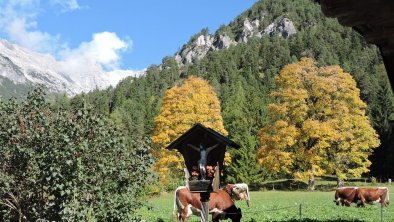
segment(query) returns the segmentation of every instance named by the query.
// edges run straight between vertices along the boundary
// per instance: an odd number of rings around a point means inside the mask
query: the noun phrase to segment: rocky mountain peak
[[[213,38],[213,37],[209,35],[200,35],[197,39],[195,43],[195,46],[198,47],[210,47],[212,45],[213,41],[212,42]]]
[[[181,66],[185,64],[192,63],[202,58],[210,51],[214,51],[228,48],[233,45],[236,45],[240,43],[247,43],[249,39],[254,37],[259,38],[265,35],[272,36],[278,35],[284,38],[287,38],[297,32],[297,31],[292,21],[288,18],[281,16],[277,18],[265,28],[261,28],[261,22],[265,16],[260,17],[262,18],[252,20],[246,17],[242,22],[241,28],[235,33],[235,37],[234,39],[230,37],[231,35],[227,33],[223,33],[219,35],[212,36],[206,31],[196,36],[178,52],[176,53],[175,58],[176,62]]]
[[[248,18],[246,18],[243,23],[243,27],[240,33],[239,32],[236,38],[237,43],[238,42],[247,42],[249,38],[254,36],[258,33],[260,24],[260,20],[258,19],[256,19],[251,22],[250,22]]]
[[[188,46],[183,48],[176,56],[175,59],[179,64],[181,63],[185,64],[187,63],[191,63],[202,58],[206,55],[208,51],[212,50],[214,39],[214,37],[207,33],[206,34],[202,34],[198,36],[192,42],[188,44]]]
[[[279,35],[285,38],[287,38],[291,35],[295,34],[297,32],[295,27],[293,23],[290,19],[282,17],[279,17],[273,22],[265,28],[262,32],[262,34],[267,34],[270,36]]]
[[[219,37],[215,40],[214,44],[215,48],[214,48],[215,50],[226,49],[230,47],[232,45],[236,45],[236,42],[229,37],[228,35],[224,34],[223,35],[219,35]]]

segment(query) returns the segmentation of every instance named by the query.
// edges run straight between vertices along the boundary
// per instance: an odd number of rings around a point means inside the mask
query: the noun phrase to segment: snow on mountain
[[[144,71],[137,72],[130,70],[116,70],[107,72],[98,64],[75,60],[71,62],[69,61],[58,61],[52,56],[48,54],[37,53],[0,39],[0,77],[4,77],[16,84],[43,84],[52,92],[64,92],[71,96],[83,92],[87,92],[96,88],[103,89],[111,85],[115,86],[120,80],[128,76],[140,76]],[[85,62],[85,68],[81,69],[79,62]]]

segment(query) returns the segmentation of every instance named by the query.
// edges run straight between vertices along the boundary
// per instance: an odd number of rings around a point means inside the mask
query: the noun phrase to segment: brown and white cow
[[[389,191],[387,187],[380,187],[378,188],[358,188],[357,191],[357,202],[358,200],[357,206],[360,207],[360,206],[365,207],[365,203],[372,204],[381,203],[381,207],[386,207],[389,203]]]
[[[337,188],[335,194],[335,198],[334,202],[336,202],[336,205],[340,205],[350,207],[351,203],[357,201],[357,193],[358,187],[340,187],[342,188]]]
[[[223,189],[230,195],[233,200],[245,200],[247,204],[248,207],[250,207],[250,198],[248,185],[244,183],[237,183],[235,184],[230,184],[226,185]]]
[[[210,214],[212,214],[213,222],[217,222],[220,219],[230,219],[234,222],[239,222],[242,217],[241,209],[236,207],[234,203],[229,194],[225,191],[220,189],[216,192],[212,192],[210,195],[209,206],[208,206]],[[176,213],[177,219],[178,222],[185,222],[192,215],[196,215],[200,216],[201,209],[200,194],[191,192],[184,186],[180,186],[175,190],[174,205],[174,213]]]

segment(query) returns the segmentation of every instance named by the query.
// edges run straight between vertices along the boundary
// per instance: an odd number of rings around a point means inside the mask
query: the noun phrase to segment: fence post
[[[300,221],[301,222],[302,222],[302,206],[300,203],[299,207]]]

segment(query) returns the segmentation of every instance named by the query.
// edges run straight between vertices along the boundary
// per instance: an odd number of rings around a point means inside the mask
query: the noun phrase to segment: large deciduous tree
[[[345,179],[349,176],[360,177],[363,173],[368,172],[368,168],[371,164],[368,158],[374,148],[379,145],[378,137],[365,113],[366,105],[360,98],[360,92],[350,74],[344,72],[339,66],[317,67],[312,59],[305,58],[298,62],[285,66],[275,79],[276,89],[272,93],[275,102],[268,105],[268,111],[271,122],[260,130],[260,148],[258,152],[259,161],[270,169],[272,173],[284,173],[298,179],[309,179],[309,189],[313,189],[314,177],[325,174],[335,174],[339,180]]]
[[[221,133],[227,136],[227,132],[224,128],[221,112],[220,103],[214,91],[207,81],[200,78],[191,76],[180,86],[175,86],[166,91],[161,109],[159,115],[154,119],[155,125],[152,140],[153,145],[155,149],[154,154],[157,160],[155,167],[156,171],[159,173],[161,182],[165,185],[169,185],[170,180],[174,175],[179,176],[178,172],[183,168],[183,159],[179,153],[175,151],[168,151],[164,148],[171,142],[177,138],[195,124],[200,123]]]

